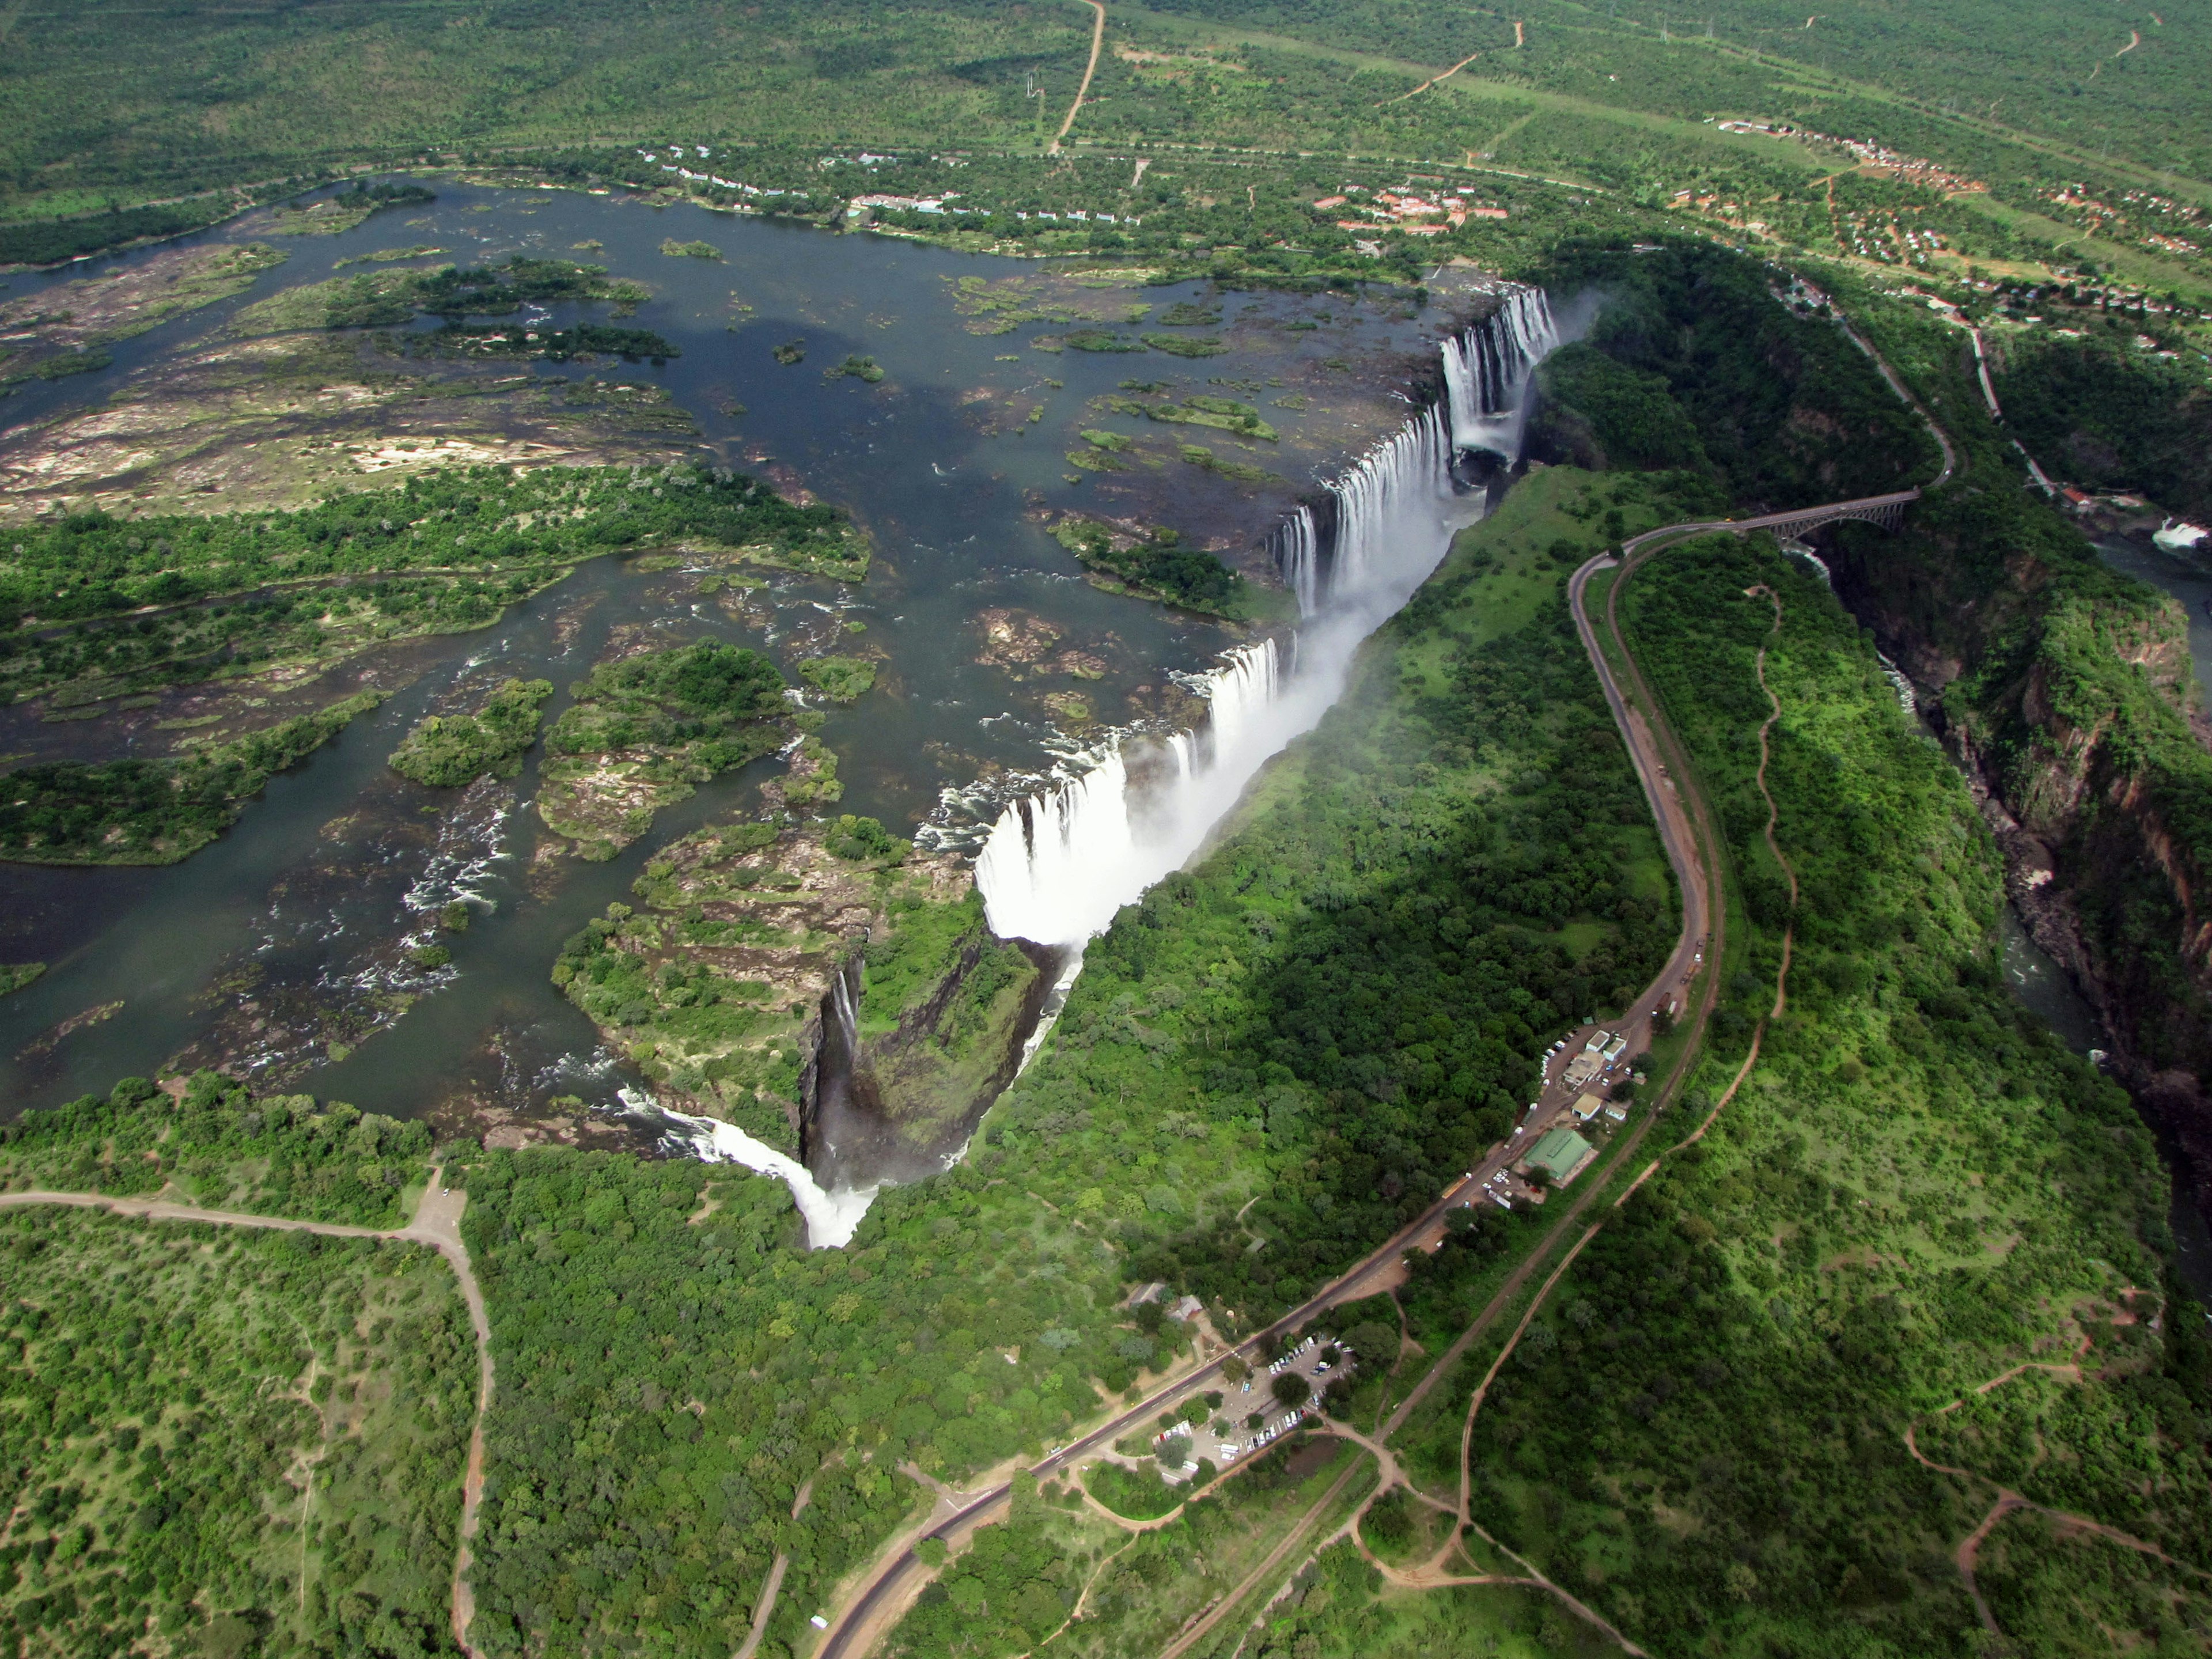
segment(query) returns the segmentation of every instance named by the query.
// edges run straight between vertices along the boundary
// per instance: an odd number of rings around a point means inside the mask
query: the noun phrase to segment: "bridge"
[[[1901,529],[1905,506],[1920,498],[1921,490],[1915,487],[1901,491],[1747,518],[1686,522],[1660,527],[1624,542],[1620,556],[1629,558],[1650,543],[1692,535],[1711,533],[1746,534],[1758,530],[1792,534],[1842,520],[1869,521],[1893,532]]]

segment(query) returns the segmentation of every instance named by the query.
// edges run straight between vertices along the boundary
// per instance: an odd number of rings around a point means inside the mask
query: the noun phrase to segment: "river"
[[[665,363],[537,364],[520,372],[659,386],[698,423],[688,453],[772,474],[853,514],[875,540],[877,565],[861,586],[780,574],[754,597],[701,594],[698,574],[598,560],[480,631],[394,647],[367,665],[390,700],[266,791],[216,845],[167,869],[62,869],[0,864],[0,961],[45,960],[46,976],[0,1004],[0,1098],[11,1109],[105,1089],[117,1078],[222,1060],[256,1079],[392,1115],[480,1121],[486,1112],[569,1122],[638,1080],[548,981],[561,940],[629,890],[655,850],[712,817],[750,806],[774,761],[708,784],[610,863],[552,858],[530,805],[538,770],[456,796],[408,784],[383,764],[402,734],[427,713],[467,706],[506,676],[550,678],[556,718],[573,684],[612,643],[720,638],[769,650],[787,670],[838,638],[881,658],[878,688],[852,708],[826,710],[850,810],[956,846],[979,845],[1006,803],[1105,728],[1157,725],[1177,696],[1172,676],[1206,670],[1238,636],[1214,623],[1094,589],[1042,520],[1070,510],[1162,521],[1257,568],[1263,539],[1293,501],[1405,420],[1398,384],[1451,325],[1442,306],[1419,312],[1401,297],[1216,295],[1200,283],[1146,289],[1085,276],[1054,291],[1106,310],[1188,304],[1221,313],[1224,354],[1203,359],[1037,349],[1038,324],[992,335],[953,305],[958,279],[1040,279],[1054,268],[605,195],[483,188],[435,178],[434,205],[385,212],[335,237],[271,239],[250,219],[185,241],[270,240],[291,256],[243,294],[116,345],[112,368],[27,388],[0,405],[0,435],[83,410],[211,346],[239,309],[380,249],[429,244],[466,263],[525,255],[588,259],[653,290],[625,326],[656,331],[681,351]],[[1094,401],[1133,376],[1261,405],[1280,443],[1234,447],[1212,429],[1170,428],[1276,475],[1256,485],[1188,466],[1111,478],[1069,470],[1084,428],[1115,424]],[[125,752],[110,720],[52,723],[29,704],[0,715],[0,750],[17,757]],[[983,613],[1040,625],[1089,665],[1079,680],[993,652]],[[446,968],[424,972],[408,957],[436,910],[459,897],[473,911]],[[152,256],[143,252],[12,283],[10,298]],[[1044,703],[1048,693],[1079,693],[1098,720],[1073,726]],[[851,353],[874,358],[880,384],[821,373]],[[559,306],[546,325],[605,319],[605,306]],[[667,255],[663,240],[711,243],[720,259]],[[325,678],[337,696],[363,673],[359,662]],[[803,338],[804,363],[779,363],[773,348]]]

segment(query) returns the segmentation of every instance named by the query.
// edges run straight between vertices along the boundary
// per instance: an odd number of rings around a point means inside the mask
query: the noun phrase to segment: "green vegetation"
[[[458,788],[486,775],[509,779],[520,774],[523,754],[538,740],[541,704],[553,694],[551,683],[543,680],[526,682],[511,678],[501,684],[475,714],[430,716],[416,726],[389,758],[392,768],[421,784]]]
[[[725,257],[720,249],[712,244],[702,240],[680,242],[672,238],[666,238],[660,243],[660,252],[666,256],[683,257],[720,261]]]
[[[0,1310],[0,1446],[19,1504],[0,1553],[0,1627],[17,1650],[87,1658],[129,1650],[233,1655],[277,1651],[405,1659],[453,1652],[447,1603],[477,1370],[466,1316],[449,1273],[432,1252],[417,1245],[137,1220],[44,1208],[0,1211],[9,1298]]]
[[[500,466],[456,468],[413,476],[398,487],[344,493],[301,512],[121,517],[94,510],[19,523],[0,551],[0,687],[18,699],[67,688],[70,707],[212,677],[255,672],[406,635],[482,627],[580,561],[607,553],[666,548],[858,580],[866,574],[870,545],[839,511],[826,506],[796,507],[745,474],[672,464],[658,471],[550,467],[519,474]]]
[[[1243,483],[1260,484],[1273,481],[1276,476],[1266,469],[1248,464],[1222,459],[1207,447],[1185,443],[1178,446],[1178,454],[1183,462]]]
[[[549,827],[602,858],[643,832],[659,807],[689,797],[695,785],[774,750],[787,739],[783,678],[769,659],[748,649],[706,641],[649,652],[600,665],[571,690],[574,699],[548,733],[538,809]]]
[[[1141,337],[1146,345],[1169,354],[1187,358],[1198,358],[1224,354],[1230,349],[1215,336],[1180,336],[1148,333]]]
[[[210,842],[239,816],[271,775],[300,763],[382,699],[379,693],[366,692],[260,731],[189,751],[179,761],[46,762],[0,775],[0,859],[43,864],[160,865],[178,862]]]
[[[1948,1554],[1988,1504],[1987,1492],[1915,1463],[1903,1435],[1917,1419],[1929,1457],[1958,1463],[1925,1415],[2025,1359],[2091,1335],[2106,1370],[2067,1396],[2104,1449],[2084,1462],[2054,1455],[2050,1490],[2123,1525],[2142,1522],[2143,1501],[2068,1481],[2077,1468],[2118,1486],[2148,1475],[2172,1546],[2200,1554],[2206,1478],[2197,1401],[2212,1396],[2192,1307],[2170,1303],[2178,1342],[2111,1332],[2112,1310],[2161,1282],[2163,1182],[2128,1102],[2009,998],[1992,938],[2001,889],[1994,854],[1957,775],[1901,714],[1856,625],[1813,573],[1773,552],[1716,539],[1668,551],[1623,598],[1634,650],[1693,756],[1729,842],[1740,900],[1711,1043],[1685,1096],[1684,1132],[1720,1103],[1787,963],[1788,1013],[1765,1023],[1757,1065],[1699,1146],[1673,1157],[1584,1253],[1490,1395],[1474,1425],[1476,1516],[1639,1640],[1698,1625],[1721,1652],[1765,1651],[1845,1626],[1913,1652],[1979,1652],[1974,1615]],[[1765,681],[1783,706],[1765,775],[1798,897],[1765,847],[1753,732],[1769,714],[1753,658],[1765,646]],[[1455,1480],[1459,1416],[1448,1411],[1428,1451],[1430,1477]]]
[[[842,377],[856,379],[868,384],[878,384],[886,378],[886,373],[872,356],[848,355],[842,362],[824,372],[824,380],[834,380]]]
[[[1830,319],[1802,318],[1775,302],[1759,265],[1724,250],[1679,240],[1644,254],[1590,242],[1571,243],[1554,252],[1540,274],[1546,287],[1565,294],[1596,287],[1607,299],[1583,344],[1565,348],[1539,373],[1546,395],[1537,444],[1584,465],[1696,469],[1714,477],[1731,501],[1796,505],[1882,493],[1935,472],[1939,458],[1922,424],[1885,385],[1872,363]]]
[[[1152,1520],[1170,1513],[1188,1496],[1186,1489],[1169,1486],[1155,1470],[1130,1468],[1114,1462],[1103,1462],[1092,1466],[1085,1479],[1090,1494],[1112,1511],[1131,1520]]]
[[[872,659],[844,656],[830,656],[804,659],[799,665],[799,678],[834,702],[849,705],[872,688],[878,667]]]
[[[1243,621],[1262,617],[1277,596],[1258,590],[1210,553],[1182,544],[1178,531],[1156,526],[1142,539],[1104,522],[1070,517],[1053,527],[1054,537],[1093,573],[1095,580],[1189,611]]]
[[[45,973],[46,966],[44,963],[0,964],[0,997],[5,997],[28,987]]]
[[[470,316],[498,316],[518,311],[524,304],[605,300],[616,302],[616,316],[626,315],[647,293],[633,282],[607,280],[604,267],[517,255],[502,266],[461,267],[447,264],[425,270],[395,270],[368,273],[289,289],[241,311],[230,325],[235,333],[258,335],[299,330],[390,327],[408,323],[417,313],[443,318],[452,325]]]
[[[430,1136],[421,1122],[400,1122],[334,1102],[319,1109],[309,1096],[250,1097],[245,1087],[210,1072],[200,1072],[174,1097],[141,1079],[124,1079],[106,1098],[87,1097],[52,1109],[32,1109],[0,1129],[0,1186],[148,1195],[170,1188],[190,1204],[313,1220],[392,1228],[404,1223],[403,1189],[422,1182]]]
[[[2170,514],[2201,521],[2212,517],[2212,449],[2204,440],[2212,416],[2212,395],[2201,372],[2146,353],[2115,328],[2117,337],[2026,343],[2013,349],[1994,379],[2008,428],[2054,477],[2094,489],[2138,489]]]

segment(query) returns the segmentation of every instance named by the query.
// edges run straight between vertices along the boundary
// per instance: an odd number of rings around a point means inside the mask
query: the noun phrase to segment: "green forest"
[[[1763,1022],[1758,1066],[1700,1142],[1672,1156],[1584,1254],[1491,1391],[1474,1428],[1478,1516],[1639,1638],[1698,1631],[1720,1651],[1824,1651],[1841,1627],[1868,1652],[1983,1652],[1951,1552],[2002,1482],[2203,1560],[2208,1489],[2203,1413],[2212,1395],[2202,1316],[2165,1274],[2164,1180],[2130,1104],[2009,997],[1990,939],[2000,893],[1995,854],[1949,764],[1904,718],[1852,621],[1806,566],[1732,543],[1707,541],[1667,551],[1632,580],[1625,599],[1632,645],[1713,793],[1752,931],[1731,952],[1723,1005],[1670,1141],[1717,1107],[1786,969],[1787,1012]],[[2186,1573],[2159,1569],[2160,1594],[2090,1600],[2100,1613],[2126,1607],[2146,1644],[2201,1642],[2212,1607]],[[2008,1589],[2021,1634],[2062,1613],[2103,1571],[2087,1548],[2062,1552]],[[1759,647],[1781,713],[1766,777],[1797,899],[1764,847],[1752,732],[1769,710],[1752,661]],[[1974,1396],[2025,1355],[2082,1352],[2094,1373],[2073,1388],[2027,1376]],[[2040,1405],[2051,1429],[2039,1452],[2008,1468],[1997,1444]],[[1916,1425],[1925,1457],[1977,1471],[1966,1481],[1917,1463],[1904,1436]],[[1595,1425],[1576,1401],[1610,1405]]]
[[[510,678],[501,683],[473,714],[428,716],[411,731],[389,759],[393,769],[423,784],[448,787],[463,787],[483,776],[508,778],[519,775],[524,753],[537,742],[541,719],[539,707],[554,692],[550,681],[538,680],[526,682]]]
[[[473,1340],[450,1273],[420,1245],[125,1218],[44,1207],[0,1211],[0,1257],[7,1262],[5,1301],[0,1304],[0,1447],[16,1505],[0,1550],[0,1638],[15,1651],[89,1659],[129,1650],[241,1656],[258,1652],[404,1659],[453,1653],[446,1606],[474,1381]]]
[[[47,864],[162,865],[178,862],[216,840],[274,775],[301,763],[381,699],[376,693],[364,692],[247,735],[187,750],[180,759],[40,763],[0,776],[0,859]]]

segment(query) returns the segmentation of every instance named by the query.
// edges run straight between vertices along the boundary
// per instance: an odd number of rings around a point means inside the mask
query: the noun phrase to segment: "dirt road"
[[[1073,125],[1092,81],[1102,51],[1106,14],[1103,0],[1084,0],[1093,8],[1096,15],[1088,63],[1078,91],[1058,131],[1050,144],[1048,155],[1060,154],[1061,143]]]
[[[493,1397],[495,1376],[486,1304],[459,1228],[467,1194],[444,1188],[441,1170],[435,1170],[410,1221],[403,1227],[387,1230],[211,1209],[165,1200],[39,1189],[0,1194],[0,1209],[44,1204],[102,1210],[113,1214],[155,1221],[178,1221],[421,1243],[435,1249],[453,1270],[469,1314],[477,1347],[479,1389],[465,1478],[459,1542],[452,1579],[451,1614],[454,1639],[473,1656],[465,1633],[473,1613],[472,1595],[465,1577],[480,1510],[484,1470],[484,1421]]]

